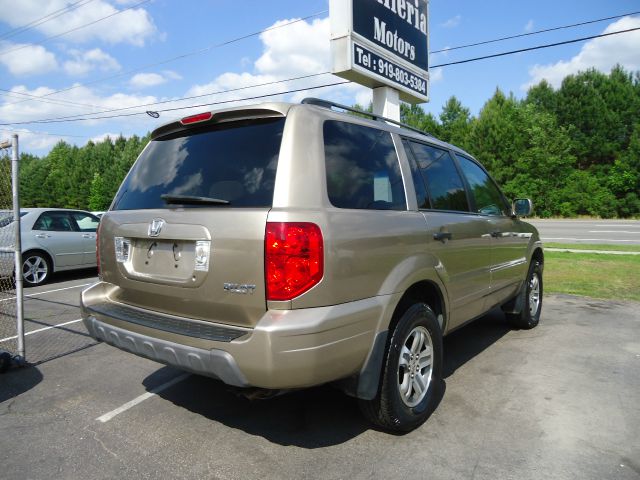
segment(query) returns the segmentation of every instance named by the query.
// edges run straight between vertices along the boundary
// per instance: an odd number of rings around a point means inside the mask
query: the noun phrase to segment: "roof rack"
[[[369,117],[374,120],[387,122],[418,133],[424,135],[436,138],[431,134],[429,133],[395,120],[376,114],[358,109],[322,99],[310,97],[302,99],[301,104],[306,104],[318,106],[329,109],[336,108],[351,112],[360,114]]]

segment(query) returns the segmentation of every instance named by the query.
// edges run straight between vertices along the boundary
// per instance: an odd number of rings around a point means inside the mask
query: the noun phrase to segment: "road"
[[[439,406],[427,423],[410,434],[397,436],[374,430],[361,418],[356,401],[327,386],[305,390],[262,401],[245,401],[217,381],[184,373],[90,340],[78,319],[78,296],[83,285],[95,280],[95,271],[55,278],[55,283],[27,291],[26,310],[29,323],[28,353],[44,360],[38,366],[0,374],[0,461],[3,479],[213,478],[226,479],[376,478],[573,479],[640,479],[640,320],[637,303],[605,302],[566,296],[546,296],[540,327],[530,331],[511,331],[498,310],[445,338],[445,391]],[[62,327],[39,330],[60,323]]]
[[[537,227],[544,242],[626,245],[640,245],[640,221],[636,220],[538,220],[526,220]]]

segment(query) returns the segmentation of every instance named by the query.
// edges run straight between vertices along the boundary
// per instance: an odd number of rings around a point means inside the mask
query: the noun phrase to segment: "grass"
[[[546,293],[558,293],[580,295],[603,299],[640,301],[640,256],[590,254],[563,252],[552,252],[546,251],[545,256],[544,276]],[[593,247],[610,247],[598,245],[588,245],[589,250]]]
[[[595,245],[580,243],[582,244],[561,243],[545,242],[543,247],[554,248],[572,249],[585,250],[598,250],[619,251],[640,252],[640,245],[609,245],[599,244]]]

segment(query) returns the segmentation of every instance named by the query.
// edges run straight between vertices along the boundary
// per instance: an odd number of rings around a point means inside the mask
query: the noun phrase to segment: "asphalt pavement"
[[[76,342],[88,342],[81,322],[67,324],[79,318],[77,306],[81,286],[94,280],[95,271],[72,277],[62,277],[46,287],[28,291],[27,316],[47,325],[66,324],[59,328],[29,326],[30,338],[60,347],[57,355],[37,365],[0,375],[0,462],[3,479],[211,478],[216,479],[384,478],[477,479],[640,479],[640,326],[639,303],[607,302],[569,296],[545,296],[541,325],[530,331],[512,331],[498,310],[445,338],[445,379],[442,399],[434,415],[421,427],[407,435],[391,435],[371,428],[361,416],[355,400],[328,386],[295,392],[268,400],[248,401],[214,380],[187,374],[100,343],[74,349],[71,340],[44,340],[59,335],[78,337]],[[38,343],[31,343],[32,354]]]
[[[640,245],[640,221],[636,220],[571,220],[567,219],[557,220],[535,219],[527,219],[526,221],[534,225],[539,231],[543,242],[624,245]]]

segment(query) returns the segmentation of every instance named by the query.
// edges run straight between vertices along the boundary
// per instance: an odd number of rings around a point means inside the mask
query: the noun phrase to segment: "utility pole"
[[[16,359],[17,363],[24,363],[25,357],[24,324],[23,301],[23,285],[21,245],[21,220],[20,209],[19,186],[19,149],[18,134],[13,134],[12,139],[12,189],[13,205],[15,228],[15,254],[14,252],[15,264],[16,302],[17,340],[18,354]]]
[[[13,358],[13,362],[19,365],[24,364],[25,358],[24,323],[23,298],[23,286],[21,244],[21,223],[19,189],[19,149],[18,134],[13,134],[11,141],[4,141],[0,143],[0,149],[11,149],[12,153],[11,162],[11,172],[12,204],[15,236],[14,239],[14,262],[15,276],[16,298],[16,322],[17,350],[16,354]]]

